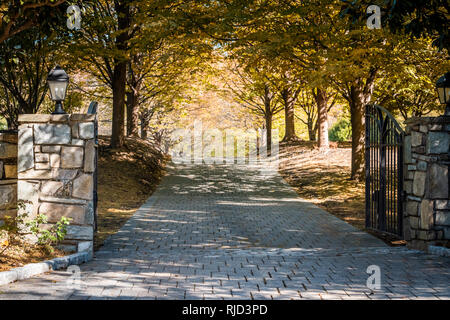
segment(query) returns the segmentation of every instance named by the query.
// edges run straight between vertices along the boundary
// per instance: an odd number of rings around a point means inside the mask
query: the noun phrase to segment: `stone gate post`
[[[404,235],[409,247],[422,250],[427,250],[429,245],[449,243],[450,237],[449,167],[450,163],[449,153],[450,133],[450,117],[442,116],[440,117],[431,117],[413,118],[406,121],[405,150],[405,176],[404,185],[406,196],[405,202]]]
[[[96,149],[95,130],[96,115],[85,114],[59,115],[37,114],[19,115],[18,161],[18,199],[23,205],[19,207],[19,214],[25,214],[30,218],[36,217],[37,213],[47,215],[49,225],[56,223],[63,217],[72,218],[63,246],[71,250],[92,252],[93,248],[94,224],[94,212],[93,193]]]
[[[17,197],[17,132],[0,132],[0,224],[2,223],[2,219],[7,216],[12,217],[16,217],[17,207],[16,203]]]

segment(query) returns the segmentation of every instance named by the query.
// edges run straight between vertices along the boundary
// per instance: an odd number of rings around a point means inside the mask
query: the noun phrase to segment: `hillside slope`
[[[119,149],[111,149],[109,146],[109,137],[100,136],[99,141],[98,182],[98,230],[95,237],[95,248],[98,249],[106,238],[110,235],[118,231],[120,228],[147,199],[153,192],[157,186],[164,172],[164,166],[167,158],[158,147],[147,141],[135,138],[126,138],[124,147]]]

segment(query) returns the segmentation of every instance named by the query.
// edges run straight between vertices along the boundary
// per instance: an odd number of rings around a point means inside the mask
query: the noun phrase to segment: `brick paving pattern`
[[[80,273],[75,272],[77,267],[64,271],[53,272],[0,287],[0,299],[450,299],[450,258],[434,256],[400,247],[389,247],[380,240],[351,226],[312,204],[297,197],[295,192],[271,167],[254,165],[171,165],[168,174],[152,197],[135,214],[118,233],[109,238],[91,262],[80,266]],[[371,265],[379,266],[381,273],[381,288],[370,290],[366,284],[368,277],[367,268]]]

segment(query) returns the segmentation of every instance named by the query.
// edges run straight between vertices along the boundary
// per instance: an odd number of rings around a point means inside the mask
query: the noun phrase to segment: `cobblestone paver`
[[[120,231],[109,239],[91,262],[81,266],[80,274],[75,268],[67,271],[54,272],[0,287],[0,299],[450,299],[450,259],[426,254],[399,247],[392,249],[376,238],[349,225],[306,201],[299,199],[296,194],[275,171],[257,165],[174,165],[154,195],[135,214]],[[372,290],[367,287],[367,268],[373,264],[380,268],[381,288]]]

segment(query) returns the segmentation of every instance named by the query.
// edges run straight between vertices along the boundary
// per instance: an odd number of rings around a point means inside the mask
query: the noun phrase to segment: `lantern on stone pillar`
[[[64,101],[66,94],[67,87],[69,82],[69,77],[65,71],[58,65],[48,73],[47,81],[49,86],[51,99],[55,102],[55,111],[51,114],[66,114],[62,107],[62,101]]]
[[[445,74],[437,80],[436,84],[436,88],[438,93],[439,100],[441,104],[446,105],[445,113],[445,116],[450,116],[450,72],[448,72]]]

